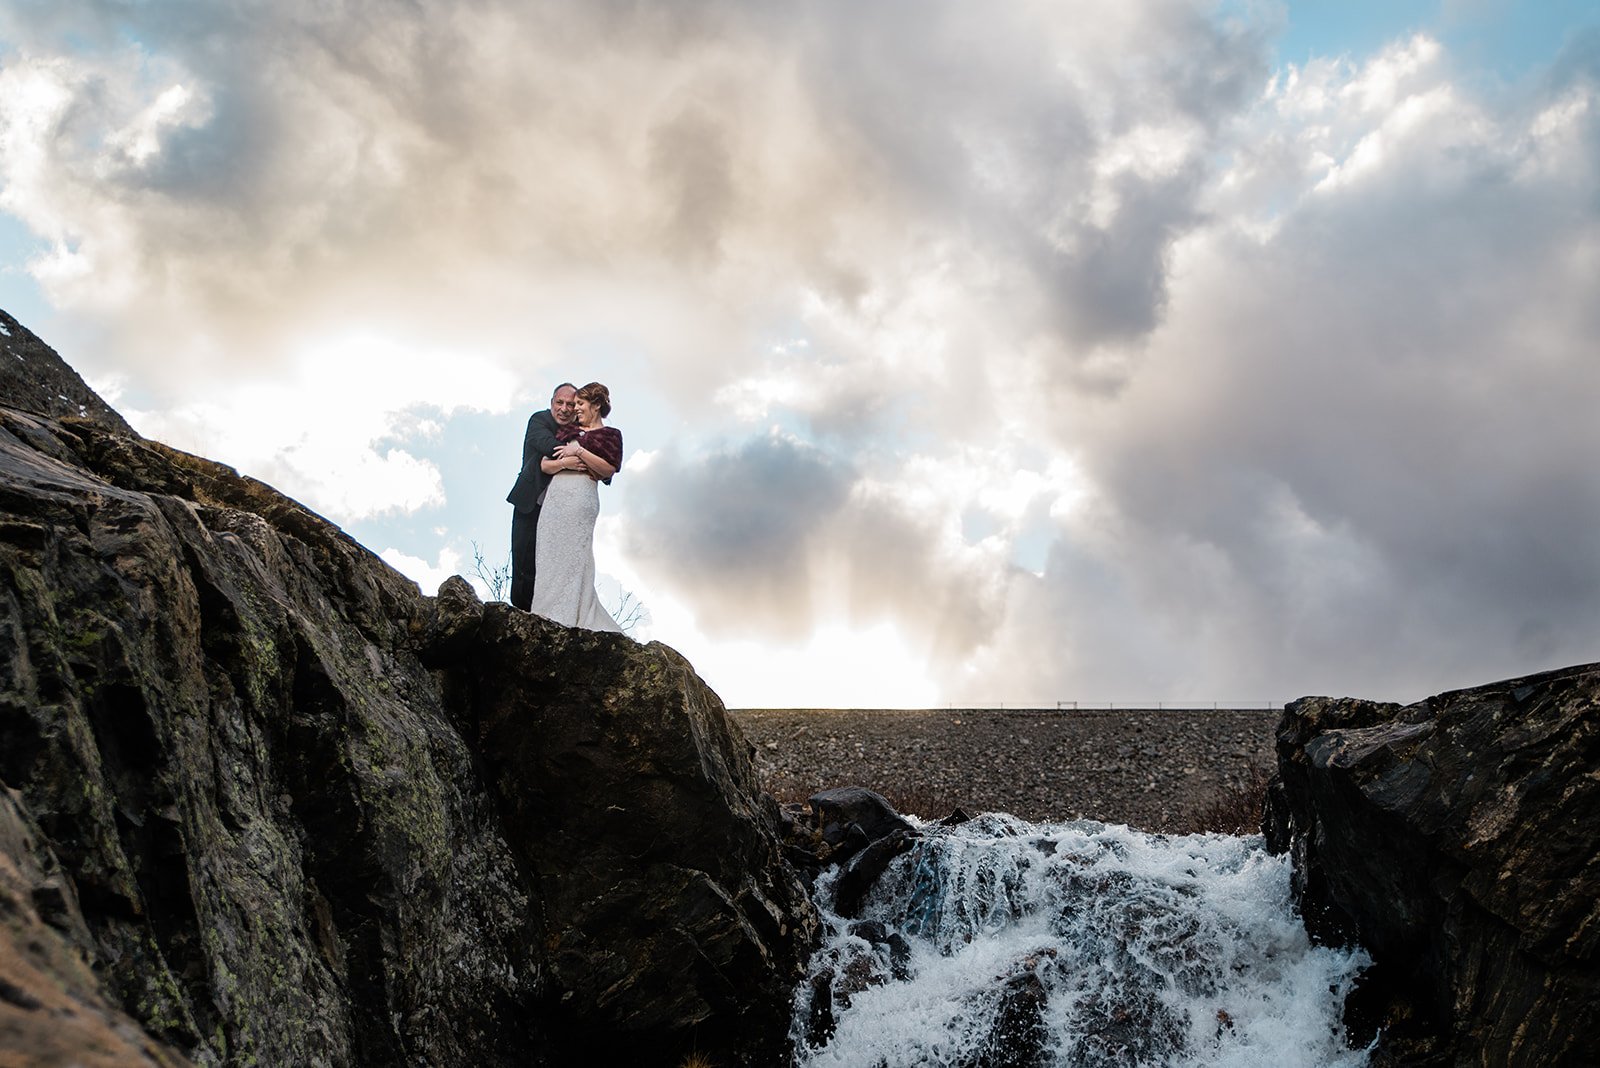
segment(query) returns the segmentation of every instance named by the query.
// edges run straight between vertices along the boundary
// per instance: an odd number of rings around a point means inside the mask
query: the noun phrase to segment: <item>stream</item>
[[[892,1068],[899,1066],[1163,1068],[1356,1068],[1367,1063],[1367,1051],[1347,1049],[1341,1019],[1344,998],[1369,960],[1363,952],[1312,946],[1291,902],[1289,858],[1268,855],[1259,836],[1165,836],[1089,821],[1037,825],[994,813],[951,827],[918,822],[921,837],[883,871],[853,916],[838,915],[838,869],[820,876],[815,891],[827,933],[796,993],[792,1032],[799,1065]]]

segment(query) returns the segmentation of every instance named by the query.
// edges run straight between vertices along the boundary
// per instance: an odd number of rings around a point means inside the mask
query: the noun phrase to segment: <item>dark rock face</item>
[[[0,403],[51,418],[84,420],[132,436],[133,431],[120,414],[107,405],[56,352],[4,310],[0,308],[0,399]]]
[[[428,655],[432,662],[458,663],[465,649],[473,670],[455,675],[459,701],[500,802],[506,838],[530,877],[547,919],[543,934],[552,1018],[579,1039],[571,1057],[636,1062],[641,1049],[669,1047],[675,1063],[692,1050],[682,1040],[704,1028],[697,1049],[726,1040],[757,1064],[783,1061],[792,991],[817,932],[816,916],[796,875],[782,862],[776,837],[777,803],[758,789],[747,743],[731,726],[722,704],[679,655],[661,645],[642,648],[625,636],[564,628],[500,604],[480,606],[465,582],[455,577],[441,587]]]
[[[1600,663],[1448,693],[1406,707],[1349,699],[1307,698],[1288,706],[1278,731],[1280,774],[1269,795],[1266,832],[1271,849],[1292,852],[1296,893],[1312,937],[1331,943],[1360,942],[1376,963],[1346,1010],[1358,1038],[1383,1030],[1375,1065],[1558,1065],[1591,1063],[1600,1037]]]
[[[453,728],[437,686],[409,649],[426,604],[412,587],[323,520],[224,468],[89,424],[52,423],[0,408],[1,567],[7,578],[0,616],[9,654],[0,670],[0,780],[18,790],[74,887],[93,940],[87,948],[111,995],[153,1034],[202,1063],[397,1063],[422,1057],[436,1063],[516,1063],[538,1040],[522,1007],[540,992],[529,889],[506,847],[473,754]]]
[[[45,348],[7,317],[3,342],[23,344],[43,379],[0,377],[0,772],[13,811],[0,835],[0,893],[16,907],[1,909],[0,962],[28,952],[32,917],[91,968],[109,1014],[149,1063],[344,1065],[544,1065],[601,1044],[638,1064],[668,1064],[693,1045],[729,1063],[771,1063],[787,1029],[788,992],[815,931],[814,912],[778,852],[775,805],[755,788],[747,746],[715,697],[671,649],[561,628],[475,599],[459,580],[432,600],[326,521],[257,481],[134,435]],[[4,964],[0,1014],[47,1012],[52,989],[26,987]],[[34,395],[72,379],[85,392],[63,413]],[[90,983],[88,968],[58,983]]]
[[[105,1000],[100,982],[87,965],[82,948],[92,942],[68,880],[64,879],[57,861],[13,793],[0,788],[0,1064],[78,1065],[84,1068],[177,1068],[190,1063],[146,1034],[136,1022]]]

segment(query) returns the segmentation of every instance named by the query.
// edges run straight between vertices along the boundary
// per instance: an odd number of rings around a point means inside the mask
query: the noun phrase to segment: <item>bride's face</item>
[[[580,425],[587,426],[592,425],[597,419],[598,411],[595,405],[581,396],[576,399],[576,408],[577,420]]]

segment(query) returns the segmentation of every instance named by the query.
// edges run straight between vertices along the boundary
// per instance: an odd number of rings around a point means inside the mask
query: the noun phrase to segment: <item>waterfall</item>
[[[815,893],[828,930],[797,991],[792,1036],[800,1066],[981,1066],[1309,1068],[1352,1068],[1366,1064],[1367,1052],[1347,1049],[1340,1017],[1345,997],[1368,959],[1364,953],[1311,946],[1291,904],[1288,859],[1267,855],[1260,838],[1219,835],[1163,836],[1091,821],[1035,825],[1004,815],[986,815],[953,827],[918,822],[920,837],[881,874],[853,917],[838,914],[837,869],[819,876]]]

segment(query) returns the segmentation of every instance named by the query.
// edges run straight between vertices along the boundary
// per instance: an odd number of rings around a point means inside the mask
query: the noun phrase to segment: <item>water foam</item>
[[[1340,1017],[1344,998],[1368,958],[1360,951],[1312,947],[1291,904],[1287,858],[1267,855],[1260,838],[1213,835],[1170,837],[1086,821],[1038,826],[1004,815],[987,815],[953,828],[922,824],[923,836],[884,872],[854,920],[833,912],[834,872],[818,879],[817,896],[829,933],[797,991],[793,1033],[801,1066],[1017,1065],[1272,1068],[1354,1068],[1367,1062],[1366,1051],[1347,1049]]]

